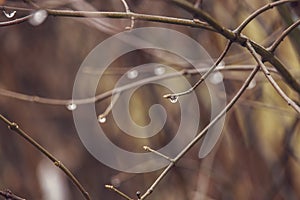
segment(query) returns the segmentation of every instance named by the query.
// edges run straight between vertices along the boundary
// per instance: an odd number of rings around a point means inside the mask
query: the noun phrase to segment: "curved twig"
[[[22,23],[26,21],[31,17],[32,17],[32,14],[28,15],[23,17],[8,21],[2,22],[0,22],[0,27],[9,26]]]
[[[229,50],[231,46],[232,42],[230,41],[228,42],[227,42],[226,46],[222,53],[216,61],[202,77],[198,80],[196,84],[195,84],[189,89],[183,92],[172,94],[167,94],[162,97],[166,98],[170,98],[170,99],[185,95],[190,93],[196,89],[210,74],[214,71],[221,61],[222,61]]]
[[[10,200],[26,200],[23,198],[19,197],[11,192],[10,190],[6,190],[4,191],[0,191],[0,196],[3,196],[5,199]]]
[[[271,9],[275,7],[286,3],[294,2],[297,0],[281,0],[279,1],[275,1],[277,2],[270,3],[260,8],[247,17],[234,31],[235,33],[240,34],[243,29],[254,19],[259,15],[265,12],[266,11]]]
[[[236,33],[222,26],[217,22],[208,14],[202,10],[200,9],[195,8],[192,4],[186,1],[180,0],[168,0],[174,3],[180,7],[188,11],[192,14],[196,14],[200,17],[211,26],[220,34],[224,37],[233,42],[240,44],[241,46],[245,46],[246,43],[249,39],[249,41],[257,53],[261,56],[263,61],[267,61],[273,65],[278,71],[286,82],[287,82],[289,86],[299,94],[300,94],[300,85],[297,80],[293,77],[281,61],[265,48],[264,47],[240,34],[236,34]]]
[[[48,15],[56,16],[69,17],[77,17],[98,18],[125,18],[139,20],[157,22],[164,23],[181,25],[193,27],[198,28],[202,28],[207,30],[214,31],[214,29],[206,23],[200,22],[195,22],[195,21],[191,19],[187,19],[171,17],[155,15],[142,14],[138,13],[130,12],[110,12],[88,11],[80,11],[66,10],[44,9],[47,11]],[[0,8],[5,9],[10,9],[18,11],[18,10],[30,12],[34,10],[32,9],[19,7],[7,6],[0,6]]]

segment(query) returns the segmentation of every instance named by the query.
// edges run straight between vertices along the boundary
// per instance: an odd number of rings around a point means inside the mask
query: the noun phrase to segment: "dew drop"
[[[106,121],[106,117],[105,117],[101,115],[98,116],[98,121],[101,123],[105,123]]]
[[[127,71],[127,76],[129,79],[133,79],[137,77],[138,75],[138,71],[136,70],[132,70],[128,72]]]
[[[158,67],[154,69],[155,76],[156,75],[161,75],[165,73],[165,68],[163,67]]]
[[[256,85],[256,81],[254,78],[249,84],[247,88],[248,89],[253,89]]]
[[[47,11],[45,10],[38,10],[38,12],[37,10],[29,20],[30,24],[34,26],[37,26],[43,23],[47,17],[48,15]]]
[[[9,18],[9,19],[14,17],[16,13],[16,11],[13,11],[9,13],[4,10],[3,11],[4,15],[8,18]]]
[[[169,98],[171,102],[172,103],[176,103],[178,100],[178,96],[170,96],[170,98]]]
[[[71,103],[67,105],[67,109],[71,111],[75,110],[77,107],[77,105],[73,103]]]

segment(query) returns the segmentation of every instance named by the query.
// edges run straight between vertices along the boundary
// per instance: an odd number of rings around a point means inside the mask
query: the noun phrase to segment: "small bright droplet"
[[[249,84],[247,88],[248,89],[253,89],[256,85],[256,81],[254,78]]]
[[[71,111],[75,110],[77,107],[77,105],[73,103],[71,103],[67,105],[67,109]]]
[[[136,70],[132,70],[128,72],[127,71],[127,76],[129,79],[133,79],[137,77],[138,75],[138,71]]]
[[[4,10],[3,11],[4,15],[8,18],[9,18],[9,19],[14,17],[16,13],[16,11],[13,11],[9,13]]]
[[[48,15],[47,11],[45,10],[38,10],[38,12],[37,10],[29,20],[30,24],[34,26],[37,26],[43,23],[47,17]]]
[[[98,116],[98,121],[101,123],[105,123],[106,121],[106,117],[105,117],[101,115]]]
[[[172,96],[168,99],[170,99],[171,103],[176,103],[178,100],[178,96]]]
[[[165,68],[163,67],[158,67],[154,69],[155,76],[156,75],[161,75],[165,73]]]

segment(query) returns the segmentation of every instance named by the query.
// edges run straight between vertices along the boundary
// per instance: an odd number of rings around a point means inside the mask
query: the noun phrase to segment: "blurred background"
[[[104,165],[92,156],[85,148],[78,137],[74,124],[71,108],[67,105],[52,105],[26,101],[15,98],[21,96],[9,91],[52,99],[71,99],[74,81],[78,70],[83,60],[93,48],[113,34],[124,31],[125,27],[130,26],[130,20],[124,19],[55,17],[49,15],[44,22],[35,26],[28,22],[0,28],[0,113],[13,121],[54,155],[70,169],[94,199],[123,199],[115,193],[105,189],[104,184],[112,184],[133,198],[137,191],[145,192],[161,172],[161,170],[149,173],[133,174],[117,171]],[[299,115],[287,105],[266,80],[260,72],[243,95],[227,115],[222,134],[213,151],[203,159],[199,159],[198,154],[200,143],[194,146],[179,162],[162,181],[148,199],[186,200],[213,199],[300,199],[300,132]],[[0,123],[0,190],[10,189],[13,193],[27,199],[59,200],[64,199],[84,199],[64,174],[40,153],[22,138],[9,130],[4,123]],[[130,111],[134,120],[141,125],[149,124],[148,110],[151,105],[158,103],[164,106],[168,115],[167,122],[158,135],[148,139],[137,139],[126,136],[117,128],[111,115],[107,116],[106,122],[101,125],[115,144],[130,151],[142,152],[141,144],[147,144],[155,149],[162,147],[173,138],[180,123],[179,105],[173,105],[161,96],[171,91],[154,85],[145,85],[136,91],[132,99]],[[251,22],[242,33],[265,47],[269,46],[289,24],[298,19],[299,5],[286,5],[271,10],[261,15]],[[131,52],[121,57],[111,64],[100,81],[97,93],[100,94],[113,89],[119,78],[134,66],[152,62],[161,62],[174,61],[174,55],[164,52],[150,50]],[[246,0],[242,1],[236,0],[219,1],[215,0],[203,0],[200,6],[226,28],[234,29],[250,14],[270,1]],[[242,85],[250,71],[243,69],[247,66],[254,66],[255,62],[246,50],[237,45],[233,45],[224,60],[223,65],[236,68],[238,70],[223,70],[221,76],[225,84],[227,99],[230,100]],[[179,31],[191,37],[201,44],[213,59],[217,59],[226,45],[226,40],[215,32],[184,26],[135,20],[134,27],[164,27]],[[168,1],[162,0],[126,0],[132,12],[192,19],[192,15]],[[121,0],[103,1],[35,1],[35,5],[45,8],[69,9],[91,11],[125,11]],[[300,75],[299,61],[300,40],[298,28],[279,47],[276,54],[299,81]],[[201,110],[200,131],[210,120],[210,99],[205,84],[195,89]],[[6,16],[14,11],[6,9],[0,16],[1,22],[25,16],[29,11],[17,11],[10,19]],[[1,0],[0,5],[34,8],[32,4],[21,1]],[[299,95],[290,90],[277,74],[273,76],[283,89],[292,99],[299,100]],[[111,99],[107,98],[96,103],[96,109],[101,115],[110,103]],[[183,61],[169,63],[177,71],[191,67]],[[186,76],[192,85],[200,78],[199,74]],[[179,92],[184,89],[178,81]],[[98,72],[88,71],[92,74]],[[189,0],[193,4],[197,2]]]

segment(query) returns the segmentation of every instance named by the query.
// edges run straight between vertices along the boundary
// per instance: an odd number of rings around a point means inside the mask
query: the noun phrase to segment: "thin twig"
[[[69,17],[76,17],[97,18],[126,18],[131,19],[132,17],[136,20],[150,21],[170,24],[174,24],[188,26],[192,27],[205,29],[207,30],[214,31],[214,29],[206,23],[200,22],[195,22],[195,21],[191,19],[187,19],[171,17],[155,15],[142,14],[138,13],[130,12],[131,13],[123,12],[109,12],[87,11],[80,11],[66,10],[44,9],[47,11],[48,15],[56,16]],[[32,9],[19,7],[9,6],[0,6],[0,9],[8,9],[32,12],[34,10]]]
[[[143,149],[146,151],[152,152],[153,153],[164,158],[165,159],[171,162],[174,162],[174,160],[168,156],[165,155],[147,146],[143,146]]]
[[[186,1],[180,0],[169,0],[179,6],[193,14],[196,14],[207,23],[200,22],[202,21],[196,22],[193,20],[181,19],[169,17],[149,15],[133,13],[115,12],[96,12],[80,11],[60,10],[46,9],[49,15],[71,17],[96,17],[119,18],[129,18],[133,17],[137,19],[149,21],[154,21],[164,23],[169,23],[173,24],[184,25],[201,28],[216,32],[222,35],[230,41],[238,43],[243,46],[248,39],[222,26],[213,18],[205,12],[200,9],[194,7],[194,5]],[[283,63],[270,52],[265,48],[258,44],[253,41],[251,41],[254,48],[259,55],[263,57],[263,59],[271,63],[279,72],[285,80],[290,87],[300,94],[300,85],[289,72],[286,68]],[[5,6],[2,6],[2,10],[6,8]],[[14,9],[17,10],[17,8]]]
[[[121,1],[123,4],[125,8],[126,13],[130,14],[131,12],[127,3],[126,0],[121,0]],[[134,25],[134,17],[131,17],[130,24],[131,22],[130,26],[125,28],[125,29],[129,29],[129,30],[133,29]]]
[[[281,0],[279,1],[275,1],[277,2],[270,3],[258,9],[246,18],[234,31],[235,33],[240,34],[243,29],[254,19],[259,15],[265,12],[266,11],[271,9],[275,7],[286,3],[294,2],[297,0]]]
[[[103,113],[98,116],[98,121],[101,122],[101,119],[105,119],[109,113],[110,113],[113,108],[113,107],[119,98],[120,97],[120,93],[116,93],[112,98],[112,99],[109,105]]]
[[[190,88],[187,90],[183,92],[172,94],[167,94],[162,97],[166,98],[170,98],[170,99],[179,97],[180,96],[186,95],[192,92],[208,77],[216,68],[223,59],[229,50],[231,46],[232,42],[230,41],[229,41],[226,46],[224,50],[220,56],[217,60],[203,76],[198,80],[196,84],[195,84]]]
[[[274,42],[269,48],[267,48],[270,52],[274,53],[274,52],[276,49],[285,38],[288,34],[300,25],[300,19],[298,19],[298,20],[288,27]]]
[[[193,69],[187,70],[185,69],[178,72],[166,74],[148,78],[146,78],[141,81],[137,81],[132,84],[128,84],[119,87],[112,90],[107,91],[94,97],[82,99],[56,99],[46,98],[38,96],[32,95],[28,95],[0,88],[0,95],[20,100],[37,103],[49,105],[54,105],[65,106],[70,104],[70,102],[78,105],[94,103],[98,102],[113,95],[144,84],[154,81],[165,79],[173,78],[184,75],[196,75],[202,72],[206,72],[211,68],[203,68],[199,69]],[[254,66],[236,66],[232,66],[220,67],[216,67],[214,71],[246,71],[253,70]],[[278,73],[274,68],[268,68],[268,70],[274,73]]]
[[[0,191],[0,196],[2,196],[7,200],[26,200],[23,198],[19,197],[11,192],[10,190],[6,190],[4,191]]]
[[[169,0],[178,6],[186,10],[192,14],[197,14],[202,20],[206,22],[212,27],[216,30],[216,32],[220,34],[224,37],[233,42],[240,44],[241,46],[245,46],[245,43],[249,40],[251,43],[256,52],[261,56],[264,61],[267,61],[271,63],[278,71],[290,87],[295,90],[299,95],[300,93],[300,85],[297,80],[293,77],[281,61],[265,48],[262,46],[244,36],[240,34],[238,34],[231,30],[226,28],[221,25],[213,18],[207,13],[200,9],[193,7],[195,6],[187,1],[181,0]]]
[[[228,112],[241,96],[247,88],[250,83],[259,70],[260,66],[256,66],[252,71],[239,90],[233,98],[221,112],[203,129],[186,147],[174,158],[174,162],[170,162],[168,166],[165,169],[150,187],[142,197],[141,200],[145,199],[147,197],[152,193],[154,189],[158,184],[167,174],[170,170],[175,164],[179,160],[207,133],[207,130],[217,123],[219,119],[220,119]]]
[[[105,188],[109,189],[115,192],[119,195],[128,200],[135,200],[131,198],[127,195],[116,188],[114,186],[110,185],[105,185]]]
[[[261,60],[259,56],[256,52],[252,46],[250,42],[247,41],[246,46],[249,51],[253,56],[256,61],[261,68],[266,77],[274,88],[278,93],[287,103],[290,106],[296,111],[300,114],[300,107],[291,99],[286,95],[273,78],[267,68]]]
[[[2,22],[0,22],[0,27],[9,26],[22,23],[26,21],[33,16],[32,15],[32,14],[28,15],[23,17],[8,21]]]
[[[28,142],[33,146],[39,151],[42,153],[58,167],[65,173],[67,177],[69,177],[72,182],[78,189],[86,200],[91,200],[91,199],[88,193],[81,184],[69,170],[68,168],[49,152],[32,138],[24,131],[14,122],[12,122],[5,117],[1,114],[0,115],[0,120],[7,124],[9,129],[13,131],[21,136]]]

